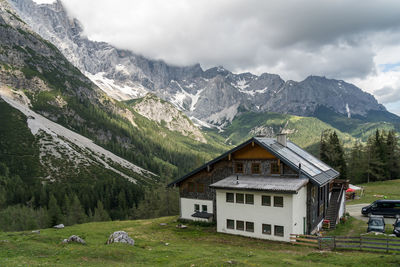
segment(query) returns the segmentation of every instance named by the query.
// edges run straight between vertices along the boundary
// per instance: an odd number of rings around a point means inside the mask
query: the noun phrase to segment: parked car
[[[367,206],[362,208],[361,213],[364,215],[371,215],[369,214],[376,215],[381,215],[385,217],[395,217],[400,214],[400,200],[376,200],[371,204]]]
[[[394,226],[393,233],[398,237],[400,237],[400,218],[398,217],[393,225]]]
[[[384,233],[385,231],[385,225],[384,218],[383,216],[375,215],[371,215],[367,223],[368,225],[367,232],[380,232]]]

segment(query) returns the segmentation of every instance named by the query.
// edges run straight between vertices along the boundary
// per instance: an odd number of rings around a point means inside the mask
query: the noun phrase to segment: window
[[[283,207],[283,197],[278,196],[274,196],[274,207]]]
[[[199,212],[200,211],[200,207],[199,204],[194,204],[194,210],[195,212]]]
[[[246,204],[254,204],[254,195],[252,194],[246,194],[245,197]]]
[[[197,186],[197,192],[202,193],[204,192],[204,184],[202,183],[198,183]]]
[[[271,196],[267,196],[263,195],[262,198],[262,205],[265,206],[271,206]]]
[[[244,221],[236,221],[236,230],[239,230],[243,231],[244,229]]]
[[[195,184],[193,182],[189,182],[188,185],[188,191],[191,192],[195,192]]]
[[[254,232],[254,223],[252,222],[246,222],[246,231],[249,232]]]
[[[235,172],[238,173],[242,173],[244,172],[243,163],[236,163],[235,166]]]
[[[261,172],[261,170],[260,163],[252,163],[251,168],[253,174],[260,174]]]
[[[282,226],[275,225],[274,228],[274,235],[277,236],[284,236],[284,227]]]
[[[234,220],[228,219],[227,220],[227,229],[234,229],[235,228],[234,225]]]
[[[271,174],[280,174],[280,165],[276,162],[272,162],[270,166],[271,166]]]
[[[240,193],[236,193],[236,203],[244,203],[244,194]]]
[[[226,193],[226,202],[232,202],[233,204],[234,200],[234,193]]]
[[[207,205],[202,205],[202,212],[207,212]]]
[[[262,224],[262,233],[264,234],[271,235],[271,225],[269,224]]]

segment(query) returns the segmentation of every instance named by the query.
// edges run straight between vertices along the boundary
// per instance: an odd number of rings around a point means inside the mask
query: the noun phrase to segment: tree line
[[[358,141],[346,152],[335,131],[328,130],[323,132],[321,136],[320,149],[320,159],[341,173],[340,178],[344,179],[348,179],[353,183],[363,183],[396,179],[400,178],[400,151],[399,138],[394,130],[387,131],[377,129],[375,133],[369,136],[366,143],[362,143]]]

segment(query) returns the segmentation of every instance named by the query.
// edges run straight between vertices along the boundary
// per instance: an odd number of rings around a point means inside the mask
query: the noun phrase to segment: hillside
[[[314,117],[304,117],[286,114],[272,113],[264,113],[244,112],[233,120],[231,124],[224,129],[220,134],[226,138],[226,142],[236,144],[256,135],[265,135],[269,137],[273,137],[278,133],[282,131],[288,134],[288,137],[297,144],[316,155],[318,155],[320,138],[323,131],[329,129],[336,130],[339,136],[344,143],[348,145],[355,140],[350,134],[344,133],[330,125]]]
[[[122,221],[82,224],[59,230],[53,229],[43,229],[39,234],[28,232],[20,232],[0,233],[0,265],[5,266],[25,265],[34,266],[70,266],[74,265],[93,266],[108,266],[112,265],[125,266],[230,266],[285,266],[289,265],[304,266],[397,266],[400,259],[400,254],[384,254],[353,251],[327,251],[321,252],[312,248],[271,241],[266,241],[237,236],[216,233],[214,227],[197,226],[190,224],[188,229],[176,229],[176,217],[165,217],[160,219],[129,221]],[[106,245],[105,243],[110,234],[118,230],[125,230],[135,241],[135,246],[131,247],[123,244]],[[61,244],[62,240],[74,234],[86,239],[87,245],[71,244]],[[160,223],[168,223],[161,227]]]
[[[0,4],[1,9],[0,30],[2,37],[0,43],[0,75],[3,88],[13,89],[30,100],[28,106],[34,111],[55,122],[92,140],[97,144],[141,167],[161,176],[165,180],[178,176],[194,168],[226,148],[209,137],[197,132],[198,136],[202,142],[197,141],[190,137],[169,129],[146,117],[141,115],[124,103],[116,101],[109,97],[78,70],[50,43],[31,31],[27,25],[14,14],[10,6],[2,0]]]

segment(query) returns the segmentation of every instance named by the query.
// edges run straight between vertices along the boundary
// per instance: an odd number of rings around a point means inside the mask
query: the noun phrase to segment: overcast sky
[[[205,68],[221,65],[234,72],[248,71],[258,74],[265,72],[278,74],[285,80],[291,79],[299,81],[310,75],[319,75],[348,81],[371,93],[392,112],[400,114],[400,0],[373,0],[333,0],[329,1],[313,0],[307,1],[279,0],[128,0],[62,0],[68,11],[82,23],[86,34],[90,39],[108,42],[120,48],[128,49],[154,59],[161,59],[171,64],[184,65],[199,63]],[[52,0],[34,0],[38,2],[52,2]]]

